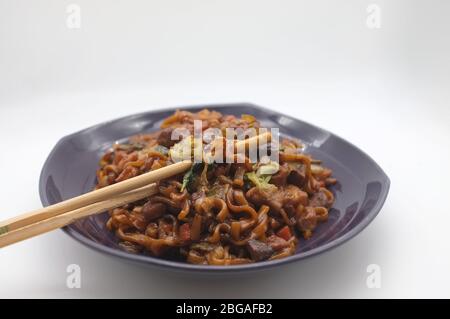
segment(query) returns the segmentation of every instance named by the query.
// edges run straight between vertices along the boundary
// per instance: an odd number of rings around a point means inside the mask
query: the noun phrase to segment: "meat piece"
[[[258,206],[260,206],[264,204],[269,206],[274,211],[278,212],[284,207],[296,207],[300,204],[305,205],[307,202],[307,194],[294,185],[286,185],[288,186],[280,187],[276,190],[272,189],[266,189],[259,187],[254,187],[247,191],[246,196],[249,201]]]
[[[230,166],[228,164],[222,165],[224,164],[218,164],[214,166],[214,168],[210,173],[214,174],[213,175],[213,176],[218,177],[222,175],[226,175],[229,170]]]
[[[168,128],[162,129],[158,136],[157,140],[158,144],[168,148],[172,147],[172,146],[178,142],[180,141],[178,140],[172,139],[172,136],[173,128]]]
[[[158,225],[155,223],[149,223],[147,226],[145,234],[152,238],[157,238],[158,236]]]
[[[266,203],[270,200],[271,196],[270,192],[269,192],[263,188],[257,187],[253,187],[247,191],[246,194],[246,198],[252,203],[258,206],[260,206]]]
[[[275,185],[278,186],[282,186],[286,185],[288,176],[289,176],[290,171],[287,163],[283,163],[279,168],[278,172],[271,177],[270,182],[270,183]]]
[[[300,204],[305,205],[307,202],[307,198],[308,196],[306,192],[304,192],[297,187],[293,185],[287,185],[278,192],[275,194],[275,198],[274,199],[279,201],[283,201],[283,206],[287,205],[291,205],[295,207],[296,207]]]
[[[249,240],[246,246],[249,253],[252,259],[256,261],[260,261],[265,260],[271,257],[273,253],[273,251],[272,247],[263,242],[256,240],[253,239]]]
[[[142,209],[142,213],[146,220],[147,221],[152,221],[162,216],[166,213],[166,206],[162,203],[153,203],[150,201],[144,205]]]
[[[319,191],[313,194],[309,201],[309,206],[316,207],[322,207],[329,208],[333,205],[333,201],[332,197],[327,194],[328,190],[320,189]]]
[[[289,246],[289,245],[288,241],[280,237],[275,235],[271,235],[271,236],[267,238],[267,243],[273,250],[278,251]]]
[[[297,215],[298,219],[297,220],[297,226],[298,228],[302,233],[305,239],[311,238],[312,232],[316,227],[317,225],[317,218],[315,210],[313,207],[307,207],[303,209],[299,209]]]
[[[299,187],[303,187],[306,181],[306,169],[305,165],[301,164],[298,164],[292,169],[291,170],[288,177],[288,182]]]

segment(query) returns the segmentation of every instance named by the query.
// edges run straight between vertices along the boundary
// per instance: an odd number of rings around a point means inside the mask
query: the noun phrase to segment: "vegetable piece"
[[[268,188],[275,187],[274,185],[269,183],[271,176],[260,176],[258,175],[254,172],[248,172],[250,173],[246,173],[246,177],[257,187],[262,188]]]
[[[244,182],[249,181],[254,185],[259,188],[264,188],[266,189],[271,188],[275,190],[276,186],[270,183],[269,183],[271,179],[273,174],[275,174],[279,171],[280,167],[279,163],[272,161],[267,162],[269,163],[261,164],[257,164],[253,166],[254,171],[246,173],[244,177],[245,177]]]
[[[191,239],[191,234],[190,227],[189,223],[184,223],[186,224],[181,225],[179,229],[179,236],[181,240],[182,241],[184,242],[192,240]]]
[[[279,170],[280,166],[279,163],[278,163],[274,161],[270,161],[269,163],[261,165],[257,170],[257,175],[263,176],[264,175],[271,175],[276,174]]]
[[[169,154],[172,160],[172,161],[177,162],[184,160],[190,160],[193,154],[194,140],[190,135],[182,140],[171,147],[169,151]]]
[[[154,151],[155,151],[162,154],[163,155],[167,156],[169,153],[169,149],[166,147],[162,145],[157,145],[154,147]]]
[[[252,123],[256,122],[256,118],[252,115],[248,114],[242,114],[241,117],[242,120],[248,123]]]
[[[194,163],[189,171],[186,172],[183,178],[183,184],[182,182],[181,192],[182,192],[186,189],[190,192],[196,191],[193,188],[195,181],[196,174],[204,170],[203,169],[204,164],[202,163]]]
[[[185,173],[185,174],[183,178],[183,182],[180,191],[183,192],[192,181],[193,178],[193,174],[192,169]]]
[[[286,225],[276,233],[277,235],[278,236],[287,241],[292,237],[292,235],[289,227]]]

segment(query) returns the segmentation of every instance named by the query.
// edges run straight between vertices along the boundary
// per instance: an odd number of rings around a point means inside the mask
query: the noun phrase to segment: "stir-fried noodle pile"
[[[225,265],[241,264],[281,258],[294,254],[299,241],[310,238],[318,224],[327,220],[329,211],[334,201],[333,193],[328,188],[337,181],[331,177],[332,171],[322,166],[320,162],[303,153],[301,143],[285,138],[279,144],[279,161],[231,163],[195,163],[189,171],[158,183],[158,193],[140,201],[110,211],[107,227],[116,234],[124,250],[136,253],[146,253],[163,258],[196,264]],[[229,128],[260,128],[259,122],[251,115],[234,116],[206,110],[195,113],[179,111],[164,120],[159,131],[149,134],[143,134],[131,137],[127,143],[116,145],[102,157],[97,175],[98,189],[173,163],[172,152],[183,141],[172,140],[173,129],[184,128],[193,133],[195,119],[202,121],[202,129],[215,128],[222,130]]]

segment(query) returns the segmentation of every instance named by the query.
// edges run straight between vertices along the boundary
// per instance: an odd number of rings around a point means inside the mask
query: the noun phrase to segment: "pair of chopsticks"
[[[113,209],[138,200],[148,197],[157,193],[158,189],[155,183],[161,180],[183,173],[191,168],[192,161],[181,161],[141,175],[116,183],[50,206],[17,216],[4,221],[0,223],[0,248],[7,246],[32,237],[66,226],[81,218]],[[260,141],[270,142],[271,138],[270,132],[267,132],[236,143],[237,148],[251,145]]]

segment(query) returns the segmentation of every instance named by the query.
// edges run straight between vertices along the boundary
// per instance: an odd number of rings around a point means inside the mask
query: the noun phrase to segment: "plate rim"
[[[359,234],[374,220],[381,210],[386,200],[389,193],[391,182],[389,177],[374,159],[358,147],[345,139],[327,130],[294,117],[248,102],[236,103],[221,103],[158,108],[146,111],[120,117],[96,124],[89,127],[67,135],[61,138],[55,145],[47,157],[42,167],[38,183],[40,199],[44,207],[50,205],[45,191],[45,185],[44,176],[48,168],[49,163],[53,155],[64,142],[75,136],[89,132],[105,126],[125,120],[129,120],[156,113],[167,111],[173,111],[177,109],[200,109],[204,108],[213,109],[220,107],[240,107],[244,106],[262,111],[271,114],[277,114],[298,122],[302,123],[336,138],[341,142],[347,144],[360,153],[370,161],[381,175],[382,179],[382,185],[379,197],[375,205],[367,216],[348,232],[330,242],[302,253],[271,261],[266,261],[249,264],[221,266],[191,264],[163,259],[146,255],[132,254],[100,244],[82,235],[70,227],[66,226],[61,229],[69,236],[85,246],[102,253],[122,259],[160,268],[182,271],[187,271],[217,273],[231,273],[236,272],[261,270],[302,260],[322,253],[338,247]]]

